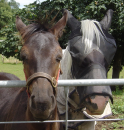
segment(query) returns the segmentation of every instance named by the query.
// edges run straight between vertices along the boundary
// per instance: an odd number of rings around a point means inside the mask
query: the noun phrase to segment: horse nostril
[[[91,101],[89,97],[88,97],[84,100],[88,103],[91,103]]]

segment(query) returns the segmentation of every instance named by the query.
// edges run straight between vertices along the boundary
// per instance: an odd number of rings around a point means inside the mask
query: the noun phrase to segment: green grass
[[[113,104],[110,103],[112,111],[112,116],[106,117],[109,119],[116,119],[121,118],[119,119],[124,119],[124,89],[123,91],[118,89],[117,87],[117,90],[114,92],[112,92],[113,98]],[[97,122],[96,129],[97,130],[124,130],[124,120],[122,121],[103,121]]]
[[[114,104],[111,104],[111,107],[113,115],[112,114],[111,118],[116,119],[117,118],[124,119],[124,90],[123,91],[118,89],[114,92],[113,93]],[[109,128],[104,130],[124,130],[124,120],[123,121],[119,121],[105,122],[108,123],[104,125],[103,128],[106,128],[106,126]]]
[[[16,64],[14,63],[3,63],[5,64],[1,63],[0,64],[0,72],[7,72],[15,75],[21,79],[22,80],[26,79],[25,78],[23,71],[23,67],[21,63]]]
[[[124,90],[120,90],[117,88],[115,92],[111,93],[113,94],[114,104],[114,105],[111,104],[112,111],[114,115],[120,115],[120,119],[122,116],[124,119]],[[122,115],[122,113],[123,113],[123,114]]]
[[[112,79],[112,68],[111,68],[108,73],[107,76],[108,79]],[[119,78],[124,78],[124,68],[120,73]]]
[[[17,61],[17,65],[16,63],[16,60],[13,58],[9,58],[11,59],[11,63],[9,60],[5,58],[4,61],[6,63],[2,63],[2,58],[0,54],[0,72],[7,72],[15,75],[21,79],[21,80],[25,80],[25,77],[23,71],[23,66],[21,62]]]

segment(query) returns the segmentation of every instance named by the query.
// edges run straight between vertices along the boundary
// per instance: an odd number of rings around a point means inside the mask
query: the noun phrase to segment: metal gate
[[[58,88],[59,86],[63,86],[65,87],[66,99],[66,119],[64,120],[55,120],[39,121],[12,121],[4,122],[0,122],[0,124],[10,124],[14,123],[12,124],[19,123],[17,124],[22,123],[41,123],[56,122],[65,122],[66,124],[66,130],[67,130],[68,126],[68,122],[76,122],[81,121],[79,122],[90,121],[120,121],[124,120],[124,119],[118,119],[120,118],[116,119],[92,119],[72,120],[68,120],[68,111],[67,113],[68,107],[68,99],[67,101],[68,97],[68,93],[69,87],[76,86],[89,86],[96,85],[94,86],[104,85],[102,86],[107,85],[124,85],[124,79],[87,79],[79,80],[75,79],[77,80],[58,80]],[[8,81],[0,81],[0,88],[3,87],[7,87],[5,88],[12,87],[25,87],[26,85],[26,81],[14,81],[10,80]]]

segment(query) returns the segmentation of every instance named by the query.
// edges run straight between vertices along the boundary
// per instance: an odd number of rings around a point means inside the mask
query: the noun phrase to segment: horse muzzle
[[[88,87],[84,87],[84,89],[80,87],[77,87],[78,93],[79,93],[80,101],[81,104],[85,104],[84,105],[88,114],[93,115],[98,115],[103,114],[104,111],[106,106],[109,101],[109,98],[113,104],[113,100],[111,91],[110,86],[86,86]],[[83,93],[80,92],[82,91]]]
[[[86,112],[91,115],[99,115],[103,114],[104,111],[107,104],[109,100],[109,96],[95,95],[91,96],[90,96],[85,99],[85,102]]]
[[[99,115],[103,113],[107,103],[108,103],[109,99],[110,99],[113,104],[113,102],[112,93],[110,87],[111,86],[104,86],[101,85],[97,86],[91,86],[77,87],[77,91],[79,95],[80,99],[80,103],[82,103],[83,102],[86,108],[88,113],[92,115],[96,115],[100,114]],[[90,71],[87,70],[88,73],[83,77],[80,78],[82,79],[106,79],[106,71],[103,66],[98,65],[94,64],[92,64],[94,65],[90,67]]]
[[[51,114],[55,108],[56,104],[56,102],[54,92],[55,88],[53,87],[56,85],[56,81],[54,84],[54,80],[57,81],[49,75],[45,73],[41,72],[33,74],[30,78],[29,76],[29,79],[27,81],[28,86],[27,89],[29,94],[30,92],[30,97],[28,98],[29,102],[29,107],[30,111],[33,116],[35,120],[45,120],[50,118]]]

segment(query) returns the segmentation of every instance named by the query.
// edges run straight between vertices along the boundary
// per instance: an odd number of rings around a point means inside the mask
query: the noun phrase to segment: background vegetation
[[[0,0],[0,30],[8,24],[10,24],[14,21],[13,16],[15,12],[19,9],[19,3],[18,3],[14,0],[10,0],[9,2],[6,0]]]

